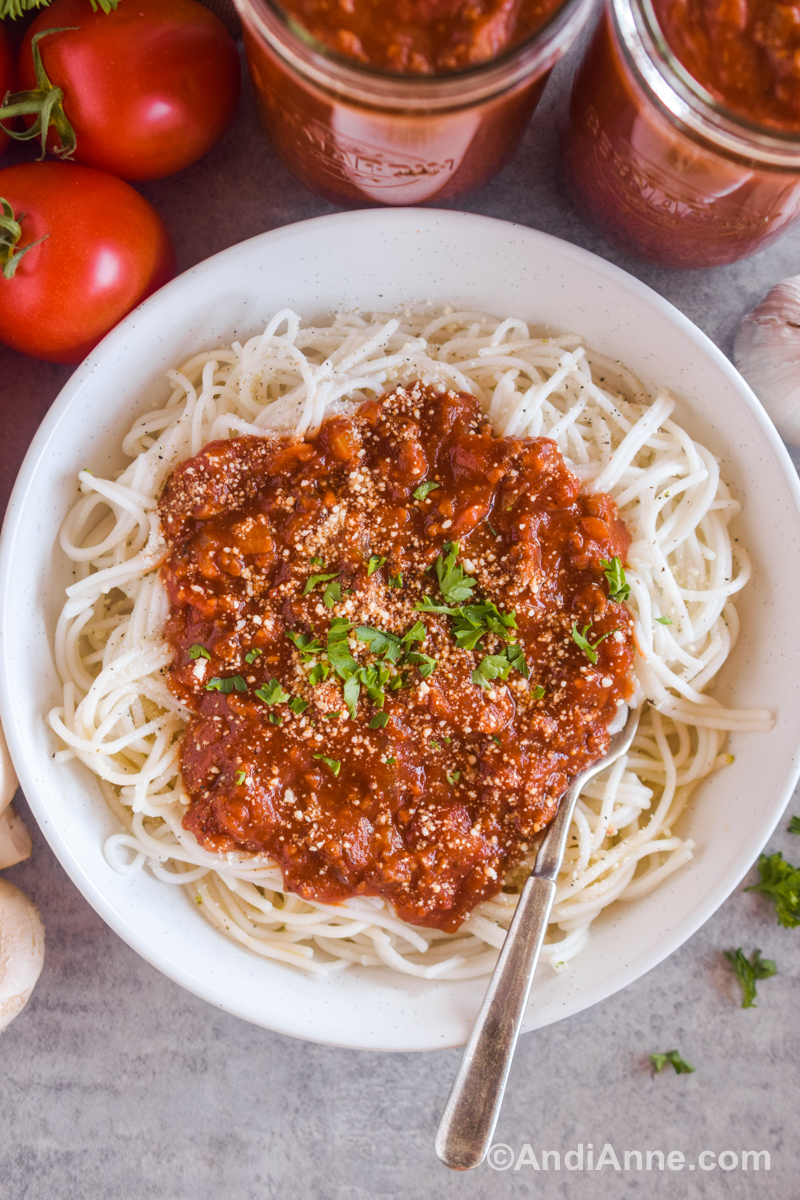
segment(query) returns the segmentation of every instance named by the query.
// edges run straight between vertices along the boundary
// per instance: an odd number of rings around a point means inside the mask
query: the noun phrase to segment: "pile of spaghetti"
[[[706,693],[736,641],[738,625],[733,599],[749,578],[748,557],[727,531],[739,507],[719,475],[717,460],[670,418],[675,402],[665,391],[650,398],[630,372],[582,345],[576,336],[535,338],[524,321],[462,311],[337,316],[326,326],[303,326],[295,312],[279,311],[260,337],[197,355],[167,376],[173,388],[163,408],[140,417],[122,443],[130,465],[114,480],[80,472],[81,495],[63,526],[60,543],[77,570],[56,630],[56,661],[64,686],[63,704],[48,715],[64,747],[59,756],[79,758],[98,777],[105,797],[128,831],[109,837],[105,854],[118,871],[135,873],[146,864],[159,879],[184,887],[201,914],[221,931],[263,956],[323,974],[355,964],[382,965],[425,978],[457,979],[490,973],[514,910],[526,869],[512,871],[498,895],[478,905],[455,934],[409,925],[380,897],[355,897],[335,906],[308,901],[286,891],[278,864],[257,856],[209,854],[181,825],[188,803],[179,771],[180,741],[190,715],[169,689],[166,677],[172,654],[162,634],[169,607],[159,572],[166,548],[156,509],[164,484],[174,467],[216,439],[271,432],[303,437],[333,413],[346,411],[401,384],[417,380],[476,395],[496,434],[552,438],[586,490],[610,493],[632,538],[625,569],[637,645],[636,674],[648,703],[632,750],[586,786],[578,802],[543,957],[559,971],[585,946],[595,917],[611,903],[641,898],[690,859],[693,845],[672,830],[698,782],[730,759],[723,751],[727,732],[770,728],[768,711],[726,709]]]

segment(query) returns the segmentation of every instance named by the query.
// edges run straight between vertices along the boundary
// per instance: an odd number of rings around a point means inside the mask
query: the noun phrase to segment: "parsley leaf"
[[[446,775],[447,780],[451,785],[455,785],[459,780],[461,776],[461,772],[457,770]]]
[[[650,1059],[653,1065],[655,1073],[660,1073],[667,1063],[671,1064],[677,1074],[692,1073],[697,1069],[687,1062],[676,1049],[665,1053],[655,1053],[650,1055]]]
[[[371,652],[378,657],[383,657],[390,662],[397,662],[401,654],[401,640],[395,635],[369,626],[358,626],[355,631],[357,639],[368,646]]]
[[[511,668],[511,664],[504,654],[502,655],[488,655],[483,658],[476,669],[472,672],[471,681],[486,689],[491,688],[491,681],[499,677],[503,681],[507,680]]]
[[[355,720],[361,685],[358,673],[354,673],[345,680],[343,690],[344,700],[351,718]]]
[[[286,634],[287,638],[294,644],[304,661],[311,657],[323,652],[323,648],[316,638],[313,634],[299,633],[289,630]]]
[[[442,486],[438,483],[433,481],[426,481],[422,483],[414,490],[413,495],[414,499],[423,500],[434,490]]]
[[[322,719],[326,720],[330,720],[337,719],[341,716],[341,710],[336,710],[324,714]]]
[[[283,723],[282,717],[274,713],[270,713],[268,718],[270,723],[277,726],[281,726]]]
[[[410,652],[406,657],[404,661],[410,664],[417,665],[421,676],[424,679],[430,676],[434,671],[438,664],[438,660],[421,652]]]
[[[543,685],[537,685],[532,691],[532,698],[538,700],[543,698],[545,694],[545,689]]]
[[[617,602],[623,602],[627,600],[630,594],[630,586],[626,581],[624,569],[620,558],[615,556],[612,560],[600,559],[600,565],[604,570],[604,574],[608,583],[610,599]]]
[[[375,573],[379,568],[385,564],[387,560],[386,557],[381,557],[376,555],[372,555],[369,560],[367,569],[368,577]]]
[[[193,644],[188,650],[188,658],[191,660],[195,660],[201,657],[210,661],[211,657],[210,652],[203,646],[199,644]]]
[[[325,680],[330,672],[328,665],[324,663],[319,663],[314,666],[309,674],[309,681],[312,686],[316,686],[320,683]]]
[[[277,679],[273,678],[268,681],[268,683],[255,690],[255,695],[267,705],[284,704],[290,699],[289,693],[285,691]]]
[[[596,664],[598,660],[598,656],[595,648],[615,631],[610,631],[600,636],[593,644],[588,641],[586,635],[591,626],[589,623],[585,625],[582,632],[578,631],[576,623],[573,623],[571,638],[585,654],[588,659],[592,664]]]
[[[310,593],[318,584],[327,582],[338,578],[341,572],[330,573],[314,574],[309,577],[303,589],[302,595],[304,596]]]
[[[371,729],[381,729],[385,727],[389,719],[389,714],[384,712],[379,712],[371,718],[369,725]]]
[[[321,754],[314,754],[314,759],[322,761],[330,769],[334,776],[338,776],[341,768],[341,762],[327,757]]]
[[[397,761],[395,757],[390,757],[386,759],[386,763],[391,766],[396,764],[396,760]]]
[[[295,714],[300,715],[310,706],[308,702],[299,697],[294,697],[289,700],[289,707]]]
[[[245,656],[245,660],[249,665],[256,661],[256,659],[262,655],[262,651],[257,648],[252,648]]]
[[[772,898],[775,904],[778,923],[787,928],[793,928],[800,925],[800,869],[784,860],[781,851],[768,856],[763,854],[759,857],[758,864],[761,876],[760,882],[743,890],[756,891]]]
[[[404,643],[424,642],[427,635],[427,630],[425,624],[418,620],[407,633],[403,636],[402,641]]]
[[[790,820],[787,831],[795,835],[800,835],[800,816],[794,815]]]
[[[530,673],[522,647],[518,643],[513,643],[506,647],[504,653],[512,668],[516,669],[525,679],[530,678]]]
[[[756,1007],[756,981],[768,978],[776,974],[777,970],[774,960],[762,959],[760,949],[755,950],[749,961],[741,948],[734,951],[724,951],[725,956],[730,963],[736,975],[742,990],[742,1008]]]
[[[389,576],[388,583],[389,587],[400,589],[403,585],[403,575],[401,571],[395,576]]]
[[[205,685],[205,690],[216,691],[225,694],[230,694],[235,690],[238,692],[247,692],[247,685],[243,677],[239,674],[225,678],[215,677],[209,680]]]
[[[235,783],[238,787],[245,783],[246,777],[246,773],[243,769],[236,772]]]
[[[665,626],[671,626],[673,623],[670,617],[662,616],[655,618],[656,622],[661,624]]]
[[[440,589],[448,604],[460,604],[471,599],[471,594],[476,585],[476,580],[466,575],[463,570],[457,563],[459,548],[458,543],[447,542],[444,547],[444,555],[440,555],[436,560],[435,567]]]
[[[469,650],[480,648],[479,644],[486,631],[491,632],[505,641],[510,641],[513,637],[512,631],[517,629],[515,612],[502,613],[493,602],[489,601],[455,607],[435,605],[430,596],[425,596],[422,601],[415,604],[417,611],[441,614],[451,617],[453,622],[451,631],[459,648]]]
[[[326,565],[323,557],[319,556],[313,556],[310,560],[310,566],[319,566],[323,567]]]
[[[351,629],[351,623],[343,618],[333,618],[327,636],[327,653],[332,668],[341,678],[346,680],[358,668],[358,664],[351,655],[348,644],[348,640]]]
[[[323,599],[324,606],[328,608],[333,608],[334,604],[341,600],[341,585],[337,582],[329,582],[324,590]]]

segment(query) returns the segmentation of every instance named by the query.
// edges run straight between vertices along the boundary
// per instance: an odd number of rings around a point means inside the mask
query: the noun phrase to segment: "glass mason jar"
[[[562,163],[574,197],[586,214],[611,240],[638,257],[673,267],[706,267],[732,263],[769,245],[800,217],[800,136],[760,126],[730,112],[686,71],[670,49],[659,26],[651,0],[607,0],[604,14],[577,72],[570,101],[569,124],[562,143]]]
[[[408,205],[456,195],[484,184],[500,170],[517,146],[553,66],[573,42],[593,7],[594,0],[566,0],[540,31],[519,46],[490,62],[446,75],[398,75],[344,59],[300,32],[274,0],[236,0],[243,26],[246,53],[264,125],[285,163],[309,188],[337,203]]]

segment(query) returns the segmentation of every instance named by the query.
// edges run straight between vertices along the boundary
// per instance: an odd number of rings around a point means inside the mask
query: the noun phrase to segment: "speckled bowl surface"
[[[122,877],[109,868],[102,854],[103,840],[116,826],[91,775],[77,763],[57,764],[44,713],[59,697],[50,645],[70,570],[56,547],[58,529],[76,493],[75,475],[82,466],[101,474],[123,463],[119,444],[133,417],[167,395],[162,373],[197,351],[258,332],[276,309],[289,306],[311,319],[341,308],[388,309],[428,300],[519,316],[543,327],[579,333],[590,345],[626,363],[650,386],[665,384],[679,397],[678,419],[720,456],[724,476],[746,507],[736,529],[753,556],[753,579],[741,600],[742,635],[716,693],[734,704],[771,707],[777,717],[771,733],[733,735],[734,764],[704,782],[680,829],[698,843],[694,859],[645,900],[613,907],[596,923],[589,947],[558,977],[545,967],[537,975],[524,1027],[532,1029],[579,1011],[624,987],[675,950],[714,912],[746,872],[782,814],[798,775],[800,642],[796,634],[800,571],[800,491],[795,471],[767,416],[727,359],[696,327],[653,291],[602,259],[540,232],[479,216],[428,210],[372,210],[324,217],[261,235],[203,262],[158,292],[116,328],[74,374],[44,420],[22,467],[8,510],[0,551],[0,710],[13,757],[32,810],[61,863],[91,904],[117,933],[156,967],[209,1002],[256,1023],[295,1036],[344,1046],[392,1050],[432,1049],[464,1043],[483,993],[483,982],[428,982],[363,968],[326,978],[307,977],[291,968],[257,958],[211,929],[181,892],[148,875]]]

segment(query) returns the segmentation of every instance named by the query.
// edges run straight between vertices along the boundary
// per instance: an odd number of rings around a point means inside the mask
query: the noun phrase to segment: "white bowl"
[[[796,635],[800,569],[800,490],[794,469],[770,421],[740,376],[715,346],[678,311],[639,281],[583,250],[530,229],[473,215],[419,210],[377,210],[324,217],[268,233],[216,255],[163,288],[113,331],[72,377],[44,421],[23,464],[8,510],[0,551],[0,706],[7,739],[29,803],[57,857],[93,907],[138,953],[181,985],[238,1016],[283,1033],[328,1043],[372,1049],[415,1050],[461,1045],[468,1034],[486,982],[432,983],[364,967],[325,979],[306,976],[289,967],[260,959],[213,931],[182,893],[148,876],[120,877],[101,854],[104,838],[117,827],[92,776],[78,763],[57,764],[44,713],[60,696],[50,648],[69,568],[54,549],[60,524],[76,493],[76,472],[86,465],[99,474],[123,463],[119,445],[134,416],[166,394],[162,372],[200,350],[260,331],[275,310],[288,305],[308,319],[341,307],[389,309],[425,299],[518,316],[557,331],[575,332],[604,353],[625,362],[649,385],[665,384],[681,398],[677,419],[721,457],[724,475],[746,507],[737,530],[752,554],[754,576],[741,601],[742,635],[716,694],[734,704],[771,707],[777,718],[771,733],[732,735],[735,764],[707,780],[694,798],[682,830],[698,843],[694,859],[643,901],[611,908],[595,923],[589,946],[562,975],[539,971],[524,1028],[532,1029],[584,1009],[628,984],[675,950],[714,912],[747,871],[780,817],[798,777],[800,641]]]

